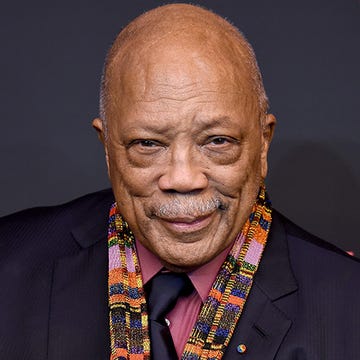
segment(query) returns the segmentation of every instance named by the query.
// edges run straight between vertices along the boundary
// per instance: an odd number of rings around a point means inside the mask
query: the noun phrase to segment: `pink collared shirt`
[[[170,323],[169,327],[179,359],[180,359],[191,331],[196,321],[202,305],[206,299],[219,270],[232,246],[232,244],[208,263],[203,265],[195,270],[187,273],[195,289],[188,297],[180,297],[177,302],[173,310],[166,316]],[[136,239],[136,244],[144,285],[157,273],[164,267],[158,258],[138,241]]]

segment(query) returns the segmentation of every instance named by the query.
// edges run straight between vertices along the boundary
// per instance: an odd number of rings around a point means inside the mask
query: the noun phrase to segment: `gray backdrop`
[[[270,171],[267,183],[274,206],[305,228],[347,250],[351,249],[360,255],[359,214],[360,210],[359,117],[360,17],[359,2],[355,0],[304,0],[300,1],[238,0],[197,1],[226,17],[242,30],[255,48],[271,104],[271,110],[279,120],[270,156]],[[0,13],[1,128],[0,159],[1,163],[0,216],[28,207],[55,204],[89,192],[109,186],[101,147],[90,125],[92,118],[97,115],[98,85],[104,56],[115,35],[129,20],[146,10],[163,3],[158,1],[89,0],[85,1],[31,1],[19,0],[2,6]]]

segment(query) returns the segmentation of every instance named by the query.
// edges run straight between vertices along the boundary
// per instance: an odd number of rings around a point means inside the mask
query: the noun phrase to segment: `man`
[[[225,20],[201,8],[188,5],[174,4],[157,8],[137,18],[118,35],[107,57],[102,81],[100,118],[94,120],[93,125],[104,145],[112,190],[92,194],[57,207],[32,209],[3,218],[0,223],[1,245],[1,296],[0,352],[3,359],[149,359],[241,359],[359,359],[360,294],[356,289],[360,273],[359,262],[332,246],[303,231],[270,208],[264,186],[267,169],[267,154],[275,123],[275,117],[268,113],[268,105],[261,78],[252,49],[241,34]],[[172,305],[159,309],[165,298]]]

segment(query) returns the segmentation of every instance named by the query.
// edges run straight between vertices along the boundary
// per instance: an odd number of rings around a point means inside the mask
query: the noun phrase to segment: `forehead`
[[[205,86],[192,86],[167,90],[161,85],[162,91],[152,92],[149,88],[146,92],[146,96],[124,96],[120,99],[110,120],[110,130],[124,137],[142,134],[161,134],[171,136],[182,133],[188,135],[192,135],[217,129],[226,130],[227,134],[232,134],[253,128],[258,122],[257,112],[252,99],[241,93],[232,91],[231,87],[221,90],[212,84]]]
[[[250,75],[242,63],[222,54],[220,50],[209,46],[190,43],[181,39],[175,42],[155,42],[141,48],[136,52],[128,52],[112,63],[108,88],[114,105],[120,102],[153,101],[163,98],[173,98],[180,101],[195,96],[208,94],[217,95],[221,97],[225,94],[241,94],[248,97],[253,92],[251,87],[252,83]]]

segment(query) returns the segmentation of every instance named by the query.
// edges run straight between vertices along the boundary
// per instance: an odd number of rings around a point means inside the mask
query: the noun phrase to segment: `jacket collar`
[[[261,264],[254,280],[257,285],[271,301],[274,301],[297,290],[297,283],[292,270],[288,252],[287,236],[280,214],[275,210],[273,210],[273,219],[269,236]]]
[[[87,248],[104,239],[104,234],[106,237],[107,231],[108,221],[109,215],[109,211],[112,204],[115,200],[111,189],[107,189],[97,193],[96,194],[98,197],[97,201],[88,209],[84,211],[85,215],[81,222],[77,226],[73,228],[71,232],[75,240],[80,246],[82,248]]]
[[[104,359],[109,358],[110,345],[109,340],[108,297],[108,287],[107,283],[108,271],[107,230],[108,215],[111,204],[114,200],[112,192],[108,190],[93,195],[90,202],[86,204],[87,208],[83,209],[83,202],[78,210],[77,216],[85,214],[82,221],[71,232],[74,239],[80,246],[79,252],[59,259],[54,265],[53,272],[52,291],[50,301],[49,328],[48,333],[48,360],[57,360],[81,358],[92,359]]]
[[[265,250],[258,270],[255,276],[253,285],[238,324],[233,335],[229,345],[224,355],[224,360],[242,359],[243,360],[273,360],[292,325],[292,318],[296,312],[297,302],[297,283],[292,270],[288,253],[287,235],[283,224],[281,218],[277,212],[273,210],[273,219],[269,236]],[[240,354],[236,348],[241,344],[245,344],[247,348],[246,353]]]

